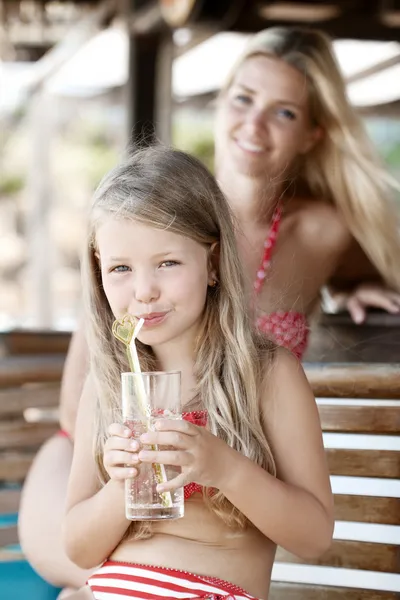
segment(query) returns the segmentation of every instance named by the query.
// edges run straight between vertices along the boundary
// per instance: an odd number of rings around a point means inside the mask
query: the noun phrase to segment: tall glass
[[[180,384],[180,372],[150,372],[148,373],[122,373],[121,377],[122,387],[122,407],[124,424],[131,429],[136,439],[146,431],[154,429],[155,423],[161,419],[182,419]],[[126,517],[131,520],[146,520],[175,519],[184,516],[184,489],[180,488],[172,492],[159,493],[156,488],[157,484],[175,477],[181,472],[180,467],[143,463],[139,464],[139,475],[135,478],[127,479],[125,485],[125,501]],[[144,449],[155,450],[167,450],[172,448],[165,446],[144,446]]]

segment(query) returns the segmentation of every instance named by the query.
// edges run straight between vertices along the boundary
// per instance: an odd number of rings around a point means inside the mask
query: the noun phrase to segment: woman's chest
[[[272,244],[269,238],[269,228],[259,229],[247,229],[238,238],[238,247],[244,273],[246,287],[250,294],[254,294],[257,286],[256,301],[257,311],[266,312],[273,312],[277,310],[291,310],[309,313],[315,304],[320,289],[326,280],[326,268],[322,261],[323,249],[323,243],[310,247],[309,241],[302,236],[301,224],[296,216],[290,215],[287,219],[283,218],[280,227],[279,234]]]

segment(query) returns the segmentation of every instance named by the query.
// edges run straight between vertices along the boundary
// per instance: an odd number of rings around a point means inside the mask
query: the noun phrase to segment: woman
[[[247,280],[250,304],[261,329],[301,357],[307,344],[308,320],[319,301],[321,288],[329,283],[353,247],[361,248],[381,277],[381,283],[370,285],[368,279],[349,292],[335,291],[356,321],[364,319],[365,306],[372,305],[397,313],[400,306],[398,257],[400,253],[396,215],[389,199],[392,181],[379,164],[358,118],[347,99],[343,80],[339,72],[328,38],[318,31],[287,28],[272,28],[255,35],[233,70],[219,98],[216,122],[216,176],[237,219],[237,242]],[[67,558],[58,553],[55,561],[52,545],[37,547],[46,521],[29,520],[29,508],[35,506],[39,492],[44,495],[39,481],[63,458],[63,471],[58,467],[58,479],[64,478],[63,487],[46,485],[53,516],[64,504],[72,445],[68,438],[56,437],[49,441],[35,463],[24,491],[20,531],[23,547],[33,565],[49,580],[60,585],[80,586],[84,583],[88,573],[68,570]],[[79,394],[70,385],[64,385],[61,401],[61,426],[73,437]],[[73,382],[78,388],[83,383],[76,370],[85,364],[85,344],[83,340],[71,346],[63,383]],[[53,519],[53,540],[59,539],[60,520]]]

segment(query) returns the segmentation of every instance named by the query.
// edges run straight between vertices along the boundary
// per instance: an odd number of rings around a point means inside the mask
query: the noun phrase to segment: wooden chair
[[[400,574],[400,536],[399,532],[397,544],[335,539],[330,550],[318,560],[302,561],[282,549],[278,549],[269,600],[400,600],[400,591],[384,591],[380,589],[381,574]],[[382,435],[390,447],[390,439],[400,434],[400,365],[357,365],[306,365],[306,371],[317,397],[327,397],[325,401],[320,400],[319,409],[322,427],[325,433]],[[327,456],[331,475],[386,481],[400,479],[400,451],[388,449],[384,450],[327,448]],[[354,494],[354,489],[352,494],[341,493],[335,494],[335,519],[338,521],[385,525],[400,525],[400,498],[385,496],[381,489],[376,495]],[[306,581],[318,577],[318,567],[336,567],[334,585],[317,585]],[[344,587],[343,583],[348,575],[348,570],[361,570],[360,584],[358,588]],[[335,398],[374,399],[374,403],[356,402],[336,403]],[[313,576],[309,571],[299,565],[317,565]],[[383,399],[395,399],[388,403]]]

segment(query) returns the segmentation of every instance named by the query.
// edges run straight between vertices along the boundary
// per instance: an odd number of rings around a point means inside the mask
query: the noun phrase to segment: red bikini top
[[[278,311],[271,313],[263,313],[257,317],[256,322],[257,327],[280,346],[287,347],[297,358],[301,359],[303,354],[306,349],[308,341],[309,329],[307,318],[304,313],[293,311]],[[282,204],[278,203],[272,218],[271,226],[267,237],[264,243],[264,251],[262,261],[259,269],[257,272],[254,287],[257,296],[261,291],[271,263],[272,254],[275,247],[278,236],[282,215]]]
[[[183,419],[196,425],[204,427],[207,425],[207,411],[203,410],[198,411],[186,412],[182,414]],[[184,499],[186,500],[190,498],[194,493],[202,493],[203,489],[201,485],[194,483],[190,483],[184,487]]]

